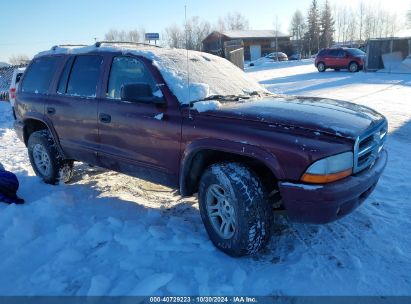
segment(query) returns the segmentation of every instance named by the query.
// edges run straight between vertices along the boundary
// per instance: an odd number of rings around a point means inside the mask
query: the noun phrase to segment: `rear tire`
[[[71,179],[73,171],[73,161],[69,160],[64,160],[60,154],[49,131],[47,130],[42,130],[31,133],[28,142],[28,152],[31,164],[37,176],[43,179],[44,182],[50,184],[57,184],[61,182],[67,183]]]
[[[272,215],[266,193],[259,177],[251,170],[247,167],[239,163],[220,163],[210,166],[204,173],[201,179],[199,189],[199,204],[201,217],[207,232],[211,240],[215,246],[230,256],[242,256],[256,253],[266,245],[270,237],[270,228]]]
[[[355,62],[351,62],[349,65],[348,70],[351,72],[358,72],[359,69],[359,65]]]
[[[317,68],[319,72],[325,72],[326,68],[325,64],[323,62],[319,62],[317,65]]]

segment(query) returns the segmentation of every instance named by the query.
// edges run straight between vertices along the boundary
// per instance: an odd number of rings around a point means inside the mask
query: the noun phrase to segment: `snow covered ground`
[[[353,213],[337,222],[325,225],[293,224],[283,217],[278,218],[269,247],[258,256],[238,259],[230,258],[214,248],[202,225],[195,200],[181,200],[172,190],[119,174],[77,163],[75,180],[67,185],[52,186],[42,183],[34,174],[30,166],[25,147],[17,138],[12,128],[12,118],[8,103],[0,103],[0,160],[8,170],[15,171],[21,182],[20,195],[28,201],[23,206],[0,204],[0,295],[198,295],[396,295],[411,295],[411,186],[408,175],[411,171],[411,75],[335,72],[317,73],[311,61],[296,62],[274,63],[246,69],[248,73],[273,92],[343,99],[373,107],[388,117],[390,124],[390,136],[386,146],[389,153],[389,163],[374,193]]]

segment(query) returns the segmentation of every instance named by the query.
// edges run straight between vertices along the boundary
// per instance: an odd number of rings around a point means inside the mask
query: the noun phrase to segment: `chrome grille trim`
[[[387,120],[385,120],[373,128],[368,130],[363,134],[357,137],[354,146],[354,161],[353,174],[357,173],[367,168],[373,164],[378,158],[386,140],[388,131],[388,125]]]

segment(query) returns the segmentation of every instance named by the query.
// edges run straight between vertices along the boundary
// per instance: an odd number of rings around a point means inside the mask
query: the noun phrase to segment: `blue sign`
[[[145,39],[148,40],[159,40],[159,33],[145,33]]]

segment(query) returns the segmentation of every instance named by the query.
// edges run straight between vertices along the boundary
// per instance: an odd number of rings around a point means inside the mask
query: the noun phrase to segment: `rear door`
[[[68,57],[58,82],[55,88],[55,92],[49,99],[46,105],[45,113],[52,122],[57,133],[63,150],[68,158],[83,161],[90,163],[96,163],[98,146],[97,113],[99,83],[101,83],[104,58],[100,55],[80,55]]]
[[[329,50],[327,57],[326,65],[329,67],[338,67],[338,58],[339,50],[335,49],[331,49],[333,50]]]
[[[165,84],[159,82],[159,76],[153,77],[154,67],[148,68],[149,63],[140,58],[125,56],[113,56],[110,71],[107,76],[105,97],[100,100],[98,109],[100,149],[99,156],[101,166],[166,185],[177,186],[178,179],[181,133],[181,112],[177,105],[164,94],[167,104],[161,105],[148,103],[121,101],[120,96],[121,89],[125,84],[140,83],[149,84],[156,95],[160,96],[167,91]]]

